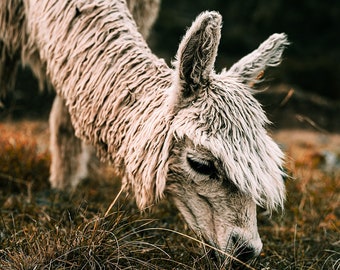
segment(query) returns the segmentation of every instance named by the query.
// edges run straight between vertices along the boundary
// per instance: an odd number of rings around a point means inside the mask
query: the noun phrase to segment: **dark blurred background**
[[[283,32],[287,33],[291,44],[285,54],[285,59],[280,70],[280,80],[300,87],[310,92],[319,94],[328,98],[340,100],[340,1],[334,0],[304,0],[300,1],[274,0],[269,1],[265,0],[230,1],[226,0],[197,0],[193,1],[173,0],[163,0],[160,15],[154,29],[155,39],[154,49],[165,58],[174,57],[180,38],[184,33],[185,28],[189,26],[195,17],[203,10],[218,10],[223,17],[222,37],[217,62],[217,68],[227,67],[240,58],[254,49],[271,34]]]
[[[291,43],[285,52],[283,64],[268,75],[274,88],[258,96],[271,117],[276,122],[278,127],[294,126],[304,121],[307,126],[313,123],[321,128],[331,131],[339,129],[340,101],[340,0],[305,0],[301,1],[281,0],[250,0],[246,1],[226,0],[197,0],[193,1],[175,0],[162,0],[160,13],[149,42],[151,47],[156,54],[170,63],[176,53],[178,45],[187,28],[199,13],[205,10],[218,10],[223,17],[222,37],[215,69],[220,70],[224,67],[229,67],[240,58],[255,49],[272,33],[286,32]],[[16,86],[15,96],[9,96],[3,104],[7,109],[3,108],[0,117],[21,117],[27,115],[34,117],[40,117],[47,114],[54,94],[42,93],[37,97],[37,85],[28,70],[20,71]],[[290,89],[294,89],[294,94],[282,104]]]

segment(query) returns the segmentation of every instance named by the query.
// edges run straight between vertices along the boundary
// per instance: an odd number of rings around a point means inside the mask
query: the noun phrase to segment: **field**
[[[209,255],[209,247],[203,245],[187,227],[181,217],[171,203],[165,200],[146,213],[139,213],[131,196],[121,195],[111,209],[110,206],[120,189],[120,180],[115,177],[108,166],[101,165],[94,160],[91,177],[83,182],[75,191],[60,192],[49,189],[48,179],[50,158],[48,152],[48,123],[38,121],[0,122],[0,269],[311,269],[340,270],[340,135],[298,130],[286,130],[274,132],[273,136],[287,154],[286,167],[290,176],[286,181],[288,195],[284,211],[269,216],[263,209],[259,209],[258,224],[264,247],[260,257],[246,265],[235,264],[231,265],[211,260]]]

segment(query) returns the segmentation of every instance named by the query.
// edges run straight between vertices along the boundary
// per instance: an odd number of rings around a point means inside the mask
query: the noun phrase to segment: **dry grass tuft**
[[[146,236],[142,233],[142,229],[150,224],[152,220],[139,220],[130,218],[125,216],[124,212],[117,212],[112,214],[106,218],[94,217],[89,220],[83,216],[84,209],[80,209],[72,214],[66,210],[62,213],[63,217],[59,220],[54,220],[50,215],[48,224],[32,218],[32,223],[21,227],[23,221],[18,221],[12,220],[12,226],[6,225],[5,229],[2,233],[6,236],[2,244],[8,247],[1,251],[1,265],[2,269],[117,269],[159,269],[151,260],[167,258],[170,260],[169,256],[155,243],[149,242],[152,237]],[[47,215],[45,212],[45,219]],[[81,217],[74,217],[77,215]]]
[[[3,124],[0,124],[0,151],[1,155],[0,162],[0,188],[13,191],[21,191],[24,187],[29,194],[32,188],[35,190],[49,187],[46,181],[48,178],[50,158],[48,152],[45,150],[40,149],[36,140],[31,134],[23,134],[15,132]]]
[[[109,213],[105,214],[120,188],[119,179],[115,179],[108,167],[100,168],[101,172],[79,186],[75,192],[63,193],[49,189],[48,178],[49,156],[46,145],[46,124],[25,122],[14,124],[0,124],[0,269],[245,269],[325,269],[340,270],[340,180],[340,173],[337,167],[337,160],[329,165],[325,154],[331,153],[340,156],[340,136],[304,133],[282,132],[276,134],[277,140],[283,144],[288,154],[287,167],[293,178],[287,180],[288,198],[285,211],[269,218],[263,210],[259,209],[259,228],[264,244],[262,255],[247,266],[226,264],[211,260],[209,256],[210,248],[198,241],[186,227],[176,209],[168,201],[163,201],[149,213],[140,214],[131,199],[121,196]]]

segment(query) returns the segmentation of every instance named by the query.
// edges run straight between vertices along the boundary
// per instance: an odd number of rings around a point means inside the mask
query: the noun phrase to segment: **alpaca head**
[[[220,38],[221,16],[215,12],[203,12],[195,21],[184,37],[178,49],[175,65],[173,84],[169,91],[169,103],[174,115],[170,130],[172,137],[168,143],[169,151],[167,162],[166,193],[171,197],[191,228],[208,243],[225,252],[245,260],[256,256],[261,252],[262,244],[257,228],[256,209],[257,205],[271,209],[282,207],[285,195],[282,167],[283,154],[266,132],[265,127],[268,121],[260,105],[253,96],[251,87],[260,80],[259,76],[266,67],[279,65],[283,50],[288,43],[285,34],[275,34],[270,37],[256,50],[243,58],[229,69],[216,74],[214,70],[214,64]]]

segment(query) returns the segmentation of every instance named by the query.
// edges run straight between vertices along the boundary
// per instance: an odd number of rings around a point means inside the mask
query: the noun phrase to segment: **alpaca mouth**
[[[210,248],[207,252],[207,254],[208,258],[219,265],[225,265],[232,262],[234,258],[233,254],[232,253],[227,251],[223,252],[220,249],[216,248]],[[214,246],[216,245],[211,245]]]
[[[259,254],[253,248],[246,246],[238,246],[236,245],[231,247],[227,246],[224,251],[217,247],[215,243],[213,243],[210,241],[206,241],[204,242],[209,243],[210,248],[206,253],[209,258],[213,261],[221,265],[224,264],[229,263],[236,267],[237,266],[241,266],[257,257]]]
[[[203,237],[203,241],[206,243],[209,248],[208,248],[206,253],[209,258],[210,259],[215,262],[221,264],[227,260],[231,260],[233,258],[233,254],[232,253],[227,250],[229,250],[227,247],[225,251],[224,252],[221,248],[220,249],[216,243]]]
[[[226,270],[228,266],[232,266],[231,270],[232,269],[240,267],[243,269],[242,266],[243,267],[249,263],[256,257],[253,253],[249,252],[237,251],[234,253],[230,252],[226,252],[222,253],[217,250],[211,249],[206,253],[209,259],[214,262],[218,265],[222,265],[226,266]]]

